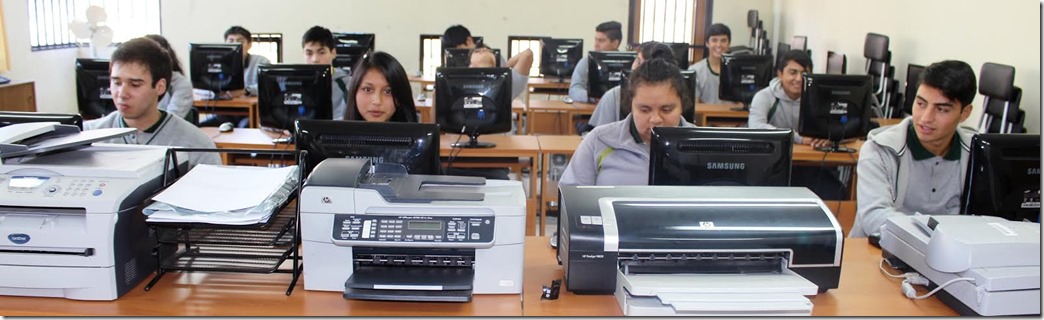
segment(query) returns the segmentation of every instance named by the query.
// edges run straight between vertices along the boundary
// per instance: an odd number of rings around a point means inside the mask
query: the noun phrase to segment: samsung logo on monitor
[[[364,156],[347,156],[344,158],[349,159],[359,159],[370,160],[372,166],[373,165],[382,163],[386,162],[383,156],[366,157]]]
[[[851,91],[831,91],[830,93],[833,95],[850,95],[851,93]]]
[[[707,162],[707,169],[712,170],[745,170],[745,163],[736,163],[714,162]]]
[[[1027,174],[1030,175],[1040,175],[1040,168],[1031,168],[1027,169]]]
[[[282,83],[285,86],[303,86],[303,82],[298,80],[296,81],[286,81]]]
[[[482,91],[486,89],[482,84],[465,84],[460,86],[463,89],[469,89],[478,91]]]

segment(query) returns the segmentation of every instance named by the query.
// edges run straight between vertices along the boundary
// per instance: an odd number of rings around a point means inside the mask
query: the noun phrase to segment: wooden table
[[[278,144],[272,142],[273,139],[290,137],[291,133],[284,130],[282,134],[254,128],[237,128],[230,132],[221,132],[215,127],[201,127],[200,129],[211,138],[219,149],[254,149],[277,150],[295,150],[296,146],[292,143],[286,144],[282,143]],[[227,165],[266,165],[268,161],[257,161],[250,159],[245,155],[222,153],[221,155],[223,163]]]
[[[535,136],[521,135],[487,135],[479,136],[479,141],[496,143],[494,148],[451,148],[452,143],[459,141],[466,142],[469,137],[456,135],[442,135],[440,139],[440,157],[451,157],[451,152],[454,157],[489,158],[529,158],[528,164],[516,161],[511,163],[499,162],[488,163],[484,162],[462,162],[456,161],[451,164],[455,167],[471,167],[475,168],[506,167],[518,168],[520,166],[525,166],[529,168],[529,187],[527,191],[527,202],[526,235],[535,235],[536,225],[536,215],[540,210],[539,196],[537,178],[539,174],[538,167],[538,162],[540,158],[540,146]],[[520,174],[520,171],[516,170],[516,174]]]
[[[556,154],[562,154],[570,157],[581,142],[582,137],[577,135],[542,135],[537,137],[540,147],[542,156],[541,167],[542,178],[540,179],[541,185],[541,195],[540,199],[541,205],[540,216],[539,235],[546,236],[544,234],[546,223],[546,211],[551,208],[545,207],[547,201],[558,201],[558,180],[552,181],[549,177],[552,166],[551,157]]]
[[[957,316],[956,312],[934,297],[923,300],[909,300],[899,292],[900,280],[886,277],[877,269],[882,251],[869,245],[865,238],[845,239],[842,261],[842,271],[839,288],[830,290],[810,298],[813,304],[813,315],[818,316]],[[540,300],[542,286],[549,285],[554,279],[563,279],[564,271],[555,258],[555,250],[549,246],[546,238],[528,237],[526,245],[525,281],[523,295],[523,311],[525,316],[559,317],[568,316],[623,316],[613,295],[578,295],[568,292],[563,281],[561,292],[558,300]],[[918,288],[919,294],[924,294],[925,290]]]
[[[193,106],[198,109],[200,113],[219,114],[233,116],[247,116],[249,119],[249,128],[259,128],[258,101],[257,97],[242,96],[226,100],[194,100]]]
[[[567,95],[571,81],[571,77],[568,76],[561,79],[562,81],[557,77],[550,76],[552,77],[530,77],[527,83],[526,97],[525,98],[526,103],[531,103],[530,94],[535,93],[548,93],[545,91],[550,91],[563,92]],[[544,92],[537,92],[542,91]]]
[[[716,124],[729,123],[742,123],[745,127],[750,111],[736,110],[731,109],[740,106],[735,104],[696,104],[695,109],[696,115],[695,119],[692,119],[693,123],[699,126],[711,126],[712,123]],[[713,121],[714,119],[723,120],[717,122]]]
[[[596,106],[596,104],[575,102],[571,104],[568,104],[559,100],[531,100],[528,106],[526,117],[526,134],[553,134],[564,135],[573,134],[575,125],[573,119],[575,115],[588,115],[592,114]]]
[[[412,75],[408,77],[408,81],[412,83],[417,83],[421,86],[421,91],[424,91],[424,88],[429,85],[433,85],[435,81],[435,80],[434,76],[429,77]]]

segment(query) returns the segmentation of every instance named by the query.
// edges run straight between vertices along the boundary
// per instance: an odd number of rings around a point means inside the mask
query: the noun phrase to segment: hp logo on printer
[[[10,234],[8,235],[8,239],[12,242],[16,244],[23,244],[27,243],[30,239],[30,236],[26,234],[16,233],[14,234]]]

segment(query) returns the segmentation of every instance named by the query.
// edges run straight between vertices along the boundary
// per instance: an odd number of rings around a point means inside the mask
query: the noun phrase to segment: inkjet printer
[[[930,281],[930,288],[944,287],[934,295],[960,314],[992,316],[1005,315],[1040,315],[1041,252],[1039,223],[1020,221],[1009,221],[999,217],[964,215],[914,215],[889,218],[881,229],[880,245],[884,256],[890,264],[905,271],[915,271]],[[908,296],[917,294],[910,288],[911,292]]]
[[[525,194],[520,182],[468,177],[409,175],[402,166],[379,164],[371,171],[370,161],[363,159],[327,159],[317,165],[305,182],[300,200],[303,249],[307,261],[304,265],[304,285],[306,290],[335,291],[344,292],[345,298],[371,300],[440,301],[469,302],[473,294],[520,294],[522,289],[525,213]]]
[[[163,167],[167,147],[93,143],[119,137],[135,131],[127,128],[103,129],[80,132],[77,127],[43,123],[29,123],[0,128],[0,158],[0,232],[4,237],[0,246],[0,295],[59,297],[80,300],[114,300],[128,291],[156,269],[155,259],[151,254],[155,241],[145,224],[140,210],[144,200],[161,188]]]
[[[562,208],[560,212],[558,258],[564,269],[567,290],[580,294],[614,294],[625,316],[687,315],[724,316],[811,315],[812,304],[806,297],[837,287],[841,271],[842,233],[838,223],[820,199],[808,189],[787,187],[603,186],[564,186],[560,188]]]

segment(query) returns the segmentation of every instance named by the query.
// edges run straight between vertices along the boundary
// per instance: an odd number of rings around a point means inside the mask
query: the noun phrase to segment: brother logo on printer
[[[707,162],[707,169],[712,170],[745,170],[745,163],[735,163],[713,162]]]
[[[16,244],[23,244],[27,243],[30,239],[30,236],[26,234],[17,233],[15,234],[10,234],[8,235],[8,239],[12,242]]]

